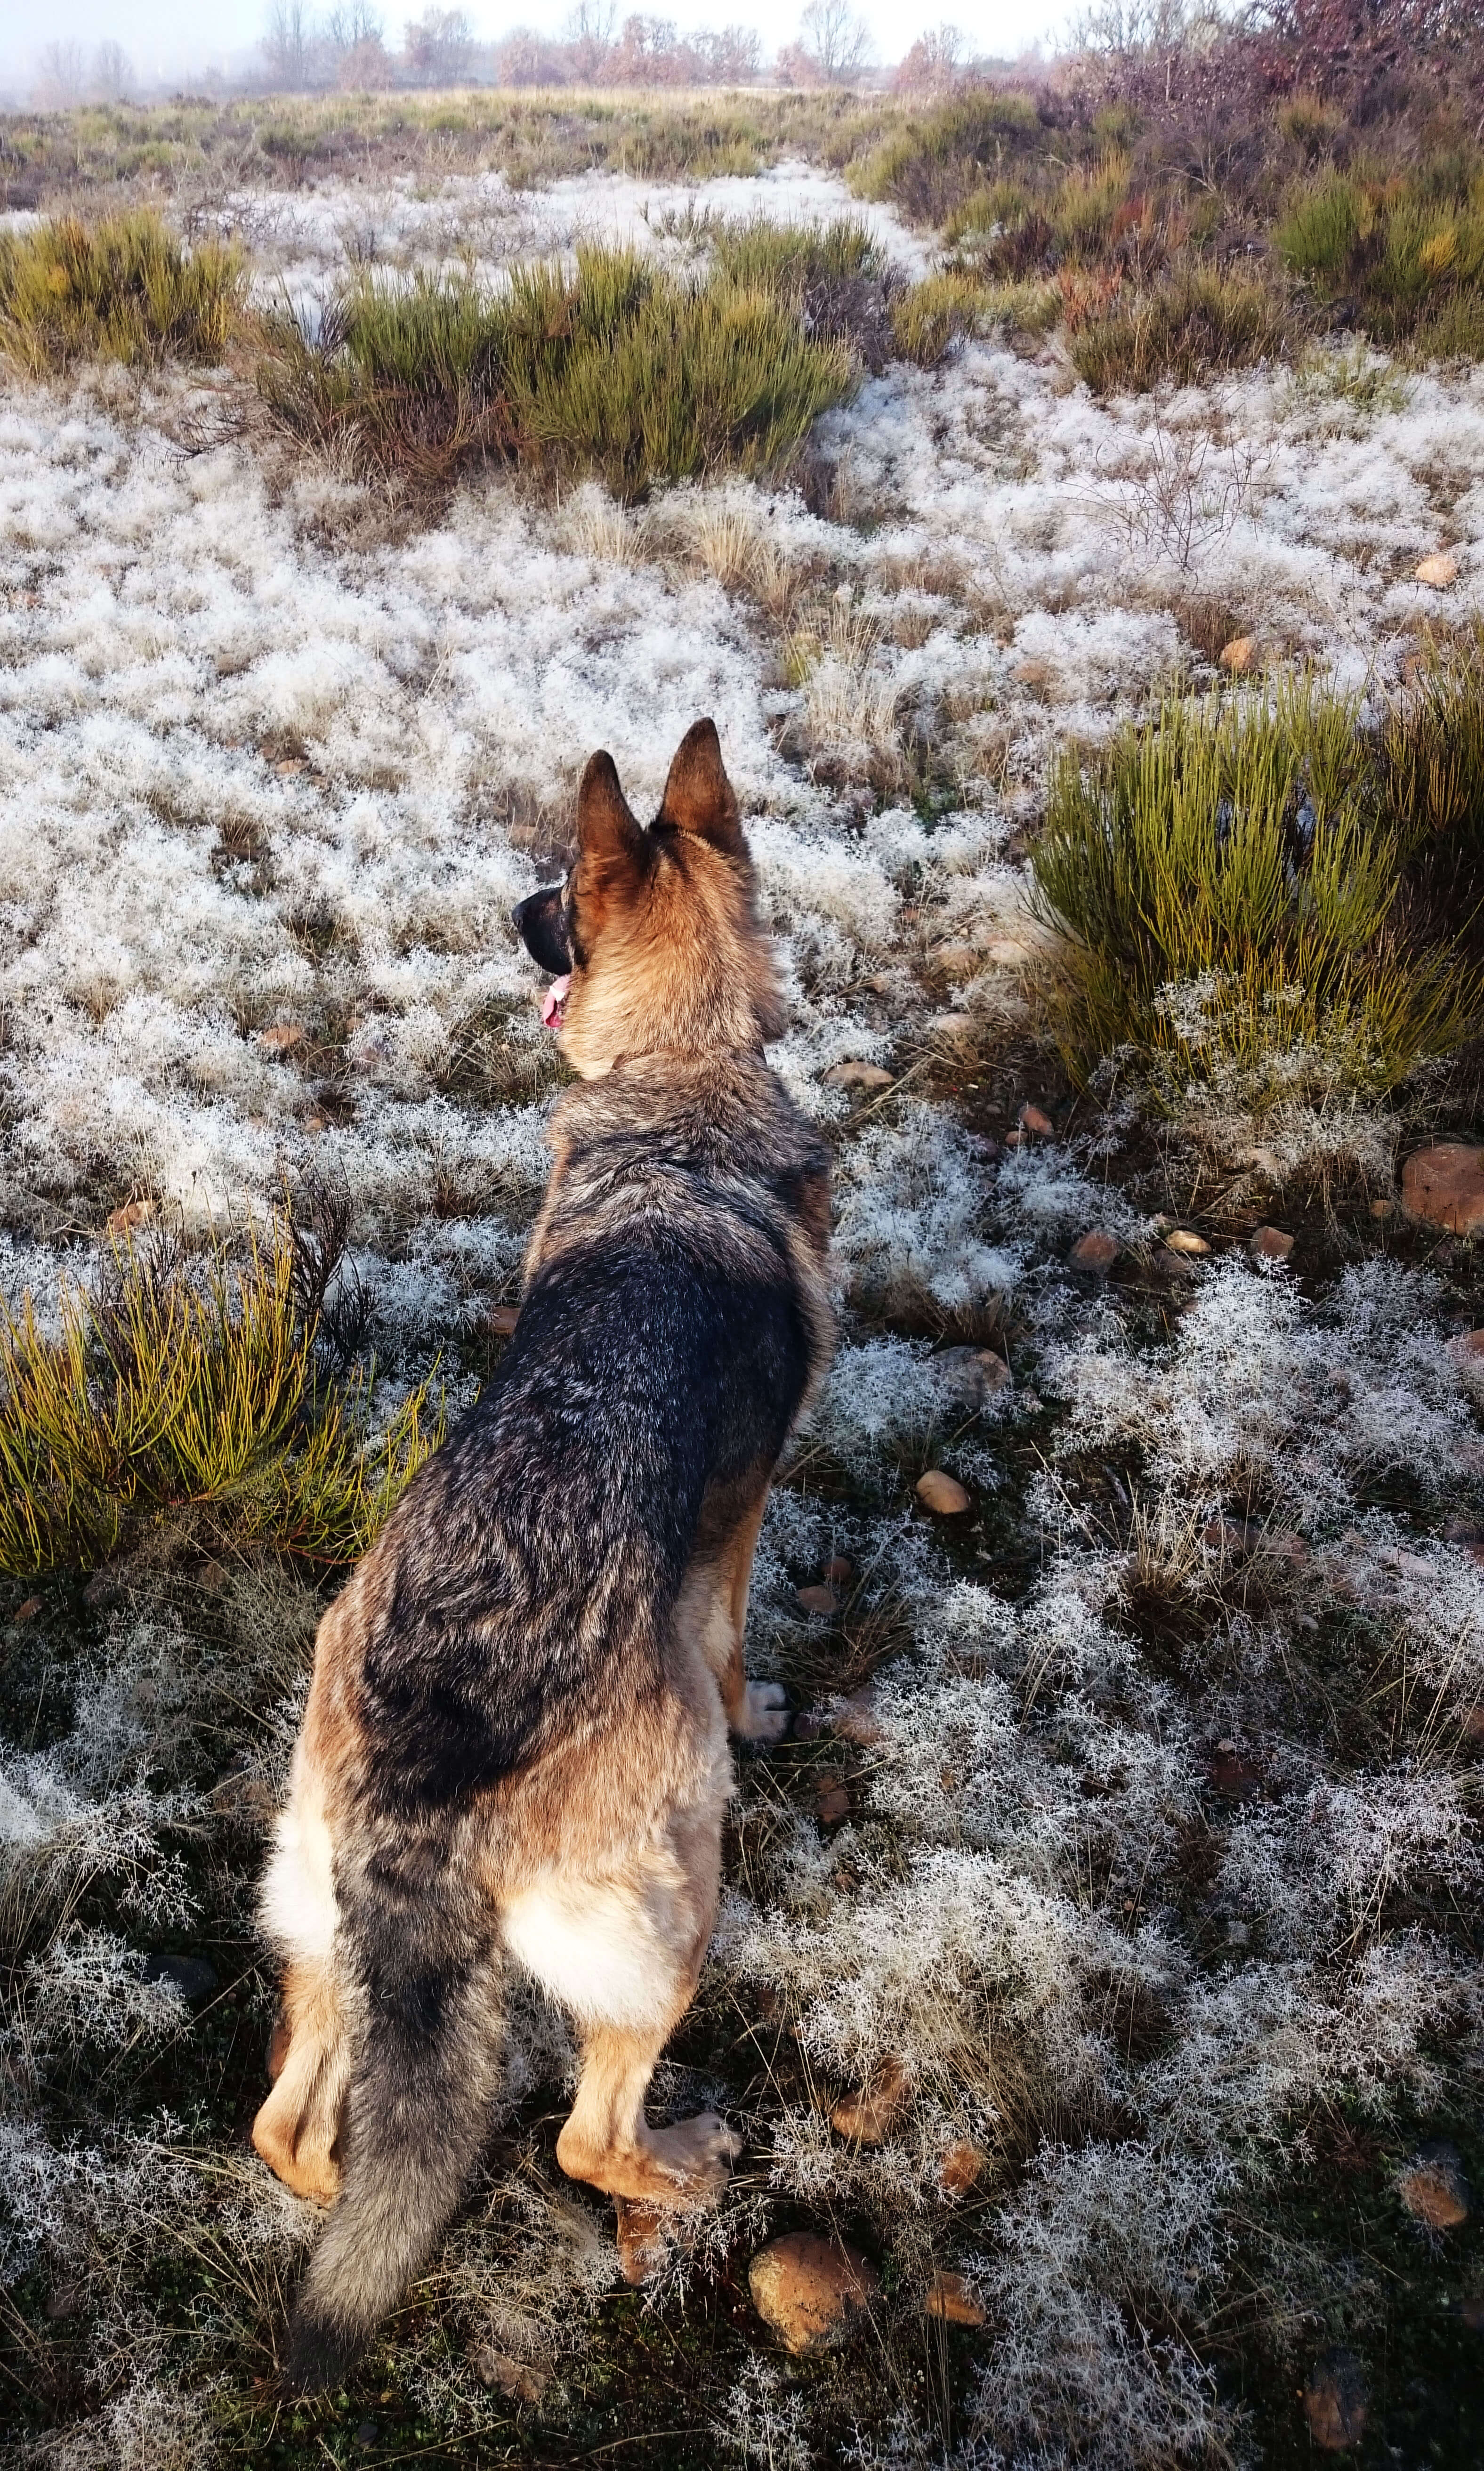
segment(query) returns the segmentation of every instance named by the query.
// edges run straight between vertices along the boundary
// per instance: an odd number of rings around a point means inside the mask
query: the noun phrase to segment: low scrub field
[[[1471,2466],[1484,2456],[1484,2023],[1479,1966],[1484,1698],[1484,404],[1471,358],[1473,137],[1386,166],[1404,122],[1261,92],[1254,140],[1198,175],[1165,113],[1177,75],[1140,88],[901,101],[742,97],[713,108],[496,97],[346,100],[16,123],[3,163],[35,192],[0,245],[0,2320],[7,2459],[46,2471],[583,2461],[875,2471],[1282,2471],[1332,2448],[1364,2464]],[[739,1755],[718,1935],[653,2091],[655,2121],[718,2108],[744,2141],[722,2200],[648,2242],[555,2164],[576,2056],[569,2023],[509,1966],[498,2120],[452,2232],[342,2392],[294,2403],[276,2382],[288,2303],[319,2224],[252,2154],[276,1993],[254,1906],[323,1611],[409,1477],[499,1367],[562,1077],[509,908],[566,866],[577,778],[600,746],[649,815],[675,743],[715,717],[792,994],[775,1068],[832,1147],[840,1352],[767,1508],[749,1614],[749,1665],[788,1690],[789,1738]],[[858,2304],[831,2345],[793,2347],[758,2256],[790,2231],[848,2248]]]

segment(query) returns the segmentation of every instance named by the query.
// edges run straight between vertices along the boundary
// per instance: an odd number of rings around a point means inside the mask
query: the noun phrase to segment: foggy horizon
[[[46,82],[44,55],[54,47],[74,47],[90,72],[103,46],[119,46],[130,83],[144,100],[211,79],[241,82],[261,73],[269,0],[224,0],[211,12],[212,39],[202,40],[200,8],[177,0],[65,0],[44,9],[27,0],[0,36],[0,105],[26,105]],[[1008,59],[1051,40],[1064,25],[1068,10],[1044,0],[997,0],[993,7],[955,8],[939,0],[909,0],[902,7],[885,0],[860,0],[859,12],[870,27],[875,59],[886,65],[900,59],[917,37],[948,21],[957,28],[969,52]],[[682,34],[734,23],[757,30],[769,58],[797,34],[804,0],[718,0],[715,8],[699,5],[646,12],[674,20]],[[472,5],[466,11],[481,45],[499,41],[520,27],[558,36],[570,13],[570,0],[509,0],[501,7]],[[389,49],[400,45],[404,21],[422,16],[422,0],[412,8],[403,1],[381,12]],[[317,19],[328,13],[327,7],[309,12]],[[619,19],[632,12],[621,4]]]

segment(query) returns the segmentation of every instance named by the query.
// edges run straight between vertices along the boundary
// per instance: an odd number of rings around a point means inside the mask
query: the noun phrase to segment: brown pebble
[[[917,1497],[930,1512],[944,1517],[960,1515],[972,1508],[971,1496],[963,1486],[941,1470],[930,1470],[920,1477],[915,1488]]]
[[[836,1735],[860,1747],[875,1747],[883,1737],[883,1728],[877,1710],[873,1685],[867,1683],[841,1701],[831,1718],[832,1729]]]
[[[304,1043],[307,1034],[302,1024],[290,1022],[266,1028],[259,1033],[258,1044],[267,1052],[280,1054],[290,1052]]]
[[[1022,1133],[1043,1138],[1054,1137],[1055,1129],[1052,1120],[1043,1109],[1031,1103],[1026,1103],[1020,1108],[1018,1120]]]
[[[1468,2219],[1471,2208],[1471,2192],[1458,2151],[1451,2144],[1440,2140],[1424,2146],[1398,2180],[1398,2192],[1406,2210],[1431,2232],[1456,2228]]]
[[[1327,2353],[1315,2365],[1303,2391],[1303,2407],[1313,2441],[1325,2451],[1345,2451],[1360,2442],[1366,2429],[1368,2398],[1360,2365],[1352,2353],[1337,2349]]]
[[[926,2314],[951,2323],[974,2327],[982,2326],[986,2320],[984,2308],[973,2294],[962,2274],[937,2268],[934,2271],[926,2300]]]
[[[832,1824],[844,1820],[849,1815],[851,1806],[849,1792],[836,1773],[829,1770],[821,1772],[816,1780],[815,1795],[816,1814],[823,1823]]]
[[[911,2086],[901,2059],[891,2055],[881,2063],[869,2085],[843,2097],[831,2111],[831,2124],[842,2137],[864,2146],[883,2145],[891,2129],[906,2107]]]
[[[1395,1214],[1396,1205],[1392,1198],[1380,1195],[1370,1202],[1370,1214],[1373,1219],[1378,1222],[1389,1220]]]
[[[825,1565],[824,1579],[832,1586],[839,1587],[848,1585],[855,1577],[855,1568],[851,1560],[843,1556],[835,1556]]]
[[[1402,1207],[1407,1215],[1462,1236],[1484,1231],[1484,1148],[1458,1142],[1435,1142],[1408,1157],[1402,1170]]]
[[[471,2364],[478,2379],[487,2389],[498,2389],[512,2400],[539,2404],[550,2383],[550,2371],[537,2364],[521,2362],[485,2342],[471,2353]]]
[[[833,1589],[829,1586],[812,1585],[799,1588],[795,1591],[797,1605],[807,1613],[828,1617],[837,1613],[840,1605]]]
[[[771,2242],[752,2258],[748,2272],[749,2291],[759,2315],[791,2353],[800,2355],[833,2347],[847,2339],[856,2318],[870,2305],[880,2288],[879,2277],[866,2258],[844,2242],[795,2231]]]
[[[969,2194],[978,2183],[987,2167],[987,2156],[971,2141],[961,2140],[949,2146],[939,2165],[938,2185],[944,2196],[955,2199]]]
[[[1253,669],[1257,653],[1257,639],[1251,635],[1242,635],[1229,641],[1218,653],[1218,665],[1232,674],[1246,674]]]
[[[135,1198],[115,1209],[106,1218],[105,1232],[111,1238],[116,1239],[131,1234],[135,1229],[152,1224],[156,1216],[156,1204],[151,1199]]]
[[[1211,1249],[1210,1243],[1195,1232],[1185,1228],[1177,1227],[1167,1232],[1164,1239],[1166,1248],[1175,1253],[1194,1259],[1209,1256]]]
[[[37,1595],[31,1595],[16,1610],[12,1617],[17,1624],[28,1622],[43,1610],[43,1599]]]
[[[894,1075],[885,1068],[860,1060],[850,1059],[833,1066],[824,1073],[823,1078],[828,1085],[860,1093],[878,1093],[891,1087]]]
[[[1422,559],[1414,570],[1415,580],[1434,589],[1446,589],[1457,580],[1459,570],[1457,557],[1450,552],[1444,551],[1428,554]]]
[[[507,1338],[513,1334],[519,1319],[521,1306],[513,1305],[496,1305],[489,1308],[485,1317],[485,1326],[490,1334]]]
[[[1249,1241],[1249,1251],[1254,1259],[1278,1262],[1287,1259],[1294,1248],[1294,1238],[1283,1231],[1263,1224],[1255,1230]]]
[[[1104,1230],[1095,1229],[1082,1236],[1072,1249],[1071,1261],[1079,1268],[1096,1273],[1108,1272],[1116,1261],[1121,1249],[1117,1238]]]

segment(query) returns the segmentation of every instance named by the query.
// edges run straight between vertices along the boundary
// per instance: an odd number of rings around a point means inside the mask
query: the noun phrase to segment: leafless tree
[[[404,53],[409,75],[429,87],[457,83],[467,75],[474,49],[474,26],[463,9],[441,9],[429,7],[419,21],[407,21],[404,30]]]
[[[106,41],[97,48],[94,59],[91,82],[93,88],[104,100],[116,102],[126,100],[133,86],[133,67],[128,56],[116,41]]]
[[[274,85],[284,91],[301,90],[307,82],[312,32],[304,0],[271,0],[262,46]]]
[[[369,0],[338,0],[326,18],[326,31],[330,43],[337,54],[352,53],[366,45],[381,45],[384,37],[384,21]]]
[[[44,47],[39,59],[39,84],[41,94],[48,103],[65,107],[81,100],[86,83],[85,60],[81,46],[72,41],[55,41]]]
[[[747,83],[756,80],[762,71],[763,46],[761,35],[750,27],[735,24],[724,27],[718,32],[701,31],[692,36],[688,47],[695,58],[697,81],[717,84]]]
[[[571,72],[581,83],[595,83],[606,66],[614,45],[617,17],[616,0],[577,0],[567,18],[564,34],[571,63]]]
[[[866,67],[871,56],[871,34],[865,19],[851,7],[851,0],[809,0],[801,17],[799,49],[824,83],[847,84]]]
[[[896,70],[893,82],[898,89],[912,92],[941,92],[952,88],[957,81],[965,52],[964,36],[956,27],[946,23],[919,37],[910,47]]]

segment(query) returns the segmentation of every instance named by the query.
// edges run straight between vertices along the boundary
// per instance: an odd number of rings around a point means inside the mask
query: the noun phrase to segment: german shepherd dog
[[[742,1645],[752,1559],[773,1466],[832,1353],[826,1152],[763,1058],[785,1016],[738,810],[710,719],[681,741],[655,823],[640,828],[607,753],[593,756],[579,787],[573,871],[513,913],[528,951],[555,977],[543,1014],[580,1077],[553,1111],[554,1172],[527,1253],[518,1327],[481,1402],[420,1472],[318,1629],[311,1691],[263,1893],[263,1923],[286,1961],[274,2083],[252,2130],[257,2152],[292,2189],[333,2205],[294,2312],[286,2374],[299,2388],[331,2386],[420,2266],[456,2207],[486,2126],[497,2083],[502,1967],[514,1957],[573,2014],[581,2041],[580,2082],[555,2152],[564,2172],[618,2198],[683,2205],[721,2185],[740,2140],[715,2114],[651,2130],[644,2103],[656,2058],[693,1998],[718,1907],[722,1813],[733,1784],[727,1735],[776,1740],[788,1725],[779,1687],[746,1683]]]

